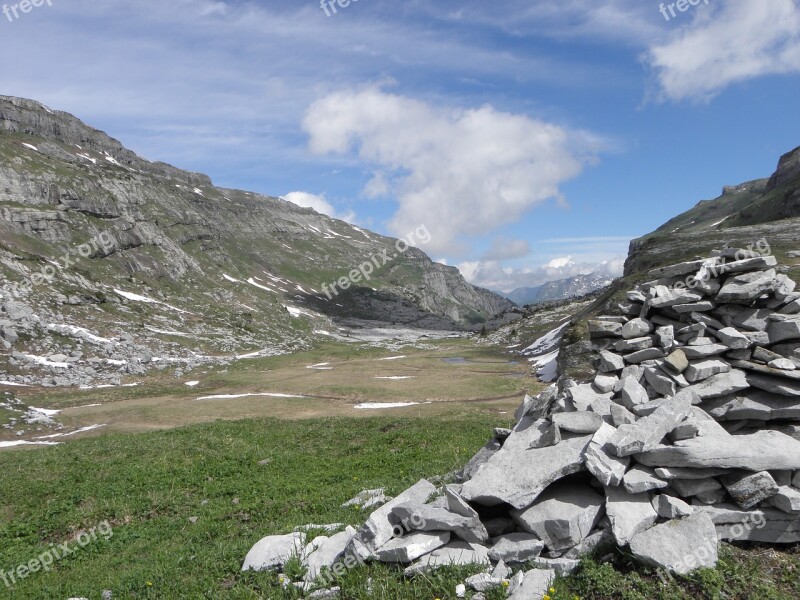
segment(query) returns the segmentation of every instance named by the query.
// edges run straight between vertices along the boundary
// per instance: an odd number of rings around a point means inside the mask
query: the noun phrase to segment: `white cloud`
[[[571,255],[566,257],[553,259],[545,265],[545,268],[556,269],[562,269],[572,264],[573,264]]]
[[[483,257],[484,260],[501,260],[518,258],[526,256],[530,253],[530,246],[528,242],[524,240],[514,240],[501,238],[497,238],[493,240],[492,244]]]
[[[525,266],[517,268],[503,267],[499,261],[466,261],[457,265],[465,279],[471,283],[491,289],[506,292],[522,287],[534,287],[550,281],[560,280],[584,274],[599,273],[614,277],[622,276],[625,259],[622,255],[611,259],[597,262],[585,262],[577,263],[570,261],[565,263],[561,258],[541,266]]]
[[[656,72],[662,97],[673,100],[709,100],[729,86],[766,75],[794,73],[800,72],[800,8],[795,0],[728,0],[707,6],[703,4],[693,8],[692,23],[685,28],[681,28],[666,42],[652,46],[644,59]]]
[[[283,195],[282,199],[302,207],[311,208],[317,212],[333,218],[343,220],[351,223],[355,223],[355,215],[352,210],[341,214],[325,197],[324,194],[318,195],[300,191],[296,191]]]
[[[399,208],[389,223],[390,230],[399,235],[423,224],[431,231],[432,240],[424,249],[458,255],[464,254],[466,237],[485,235],[503,225],[517,221],[529,209],[549,199],[561,200],[560,185],[580,174],[585,164],[592,162],[601,145],[600,140],[592,135],[521,115],[500,112],[488,105],[475,109],[441,108],[403,96],[388,94],[374,87],[356,91],[342,91],[330,94],[312,104],[304,120],[304,128],[310,137],[310,149],[317,154],[345,154],[355,151],[363,162],[391,173]]]

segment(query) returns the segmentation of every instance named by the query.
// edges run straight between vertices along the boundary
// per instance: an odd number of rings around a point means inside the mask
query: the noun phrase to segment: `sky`
[[[431,232],[431,242],[421,247],[434,259],[458,267],[470,282],[504,291],[591,271],[620,275],[630,239],[646,234],[703,199],[717,198],[723,186],[771,175],[780,155],[800,145],[800,7],[797,0],[696,0],[664,3],[647,0],[350,0],[252,0],[39,0],[24,13],[16,0],[9,0],[0,19],[0,94],[31,98],[73,114],[147,158],[210,175],[217,185],[277,196],[384,234],[401,237],[423,225]]]

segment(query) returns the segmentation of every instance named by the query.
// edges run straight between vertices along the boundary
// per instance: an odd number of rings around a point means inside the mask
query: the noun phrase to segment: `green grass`
[[[463,464],[486,438],[498,419],[484,413],[455,420],[394,418],[326,419],[301,421],[251,420],[208,424],[146,434],[120,434],[76,441],[52,448],[3,452],[0,484],[0,569],[7,571],[40,555],[51,545],[71,541],[80,533],[107,521],[113,526],[113,537],[95,541],[54,565],[53,571],[33,573],[11,591],[0,582],[0,598],[99,598],[103,589],[113,590],[115,598],[301,598],[297,590],[282,590],[275,573],[240,573],[241,562],[250,547],[265,535],[285,533],[302,524],[339,522],[360,525],[366,516],[356,509],[340,509],[341,503],[365,488],[386,486],[395,495],[421,478],[445,474]],[[636,566],[624,552],[614,552],[609,559],[586,559],[576,575],[556,581],[552,600],[580,600],[787,599],[800,597],[800,556],[797,549],[780,552],[764,547],[740,548],[723,545],[719,567],[663,583],[651,570]],[[396,567],[374,565],[351,570],[338,580],[345,599],[453,599],[456,585],[477,568],[447,569],[408,581]],[[504,596],[499,589],[487,596],[491,600]]]
[[[365,518],[361,512],[339,506],[363,488],[386,486],[395,495],[422,477],[446,473],[464,463],[485,440],[496,420],[484,415],[466,420],[431,422],[426,420],[383,418],[286,422],[274,420],[223,422],[149,434],[107,436],[40,450],[4,452],[0,484],[0,567],[6,571],[37,557],[52,543],[63,543],[106,520],[114,526],[112,539],[101,540],[57,563],[52,571],[32,574],[10,593],[0,581],[0,598],[98,598],[103,589],[113,589],[116,598],[281,598],[275,574],[240,574],[241,563],[249,548],[264,535],[289,532],[294,526],[309,523],[345,522],[358,526]],[[411,588],[415,597],[450,597],[463,573],[420,580]],[[377,567],[370,569],[391,592],[383,598],[407,597],[405,581],[398,571]],[[343,585],[358,587],[368,571],[350,574]]]

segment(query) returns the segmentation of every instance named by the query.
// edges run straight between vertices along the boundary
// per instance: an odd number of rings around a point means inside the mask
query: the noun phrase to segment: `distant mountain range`
[[[596,273],[591,273],[549,282],[535,287],[524,287],[518,288],[508,293],[499,292],[517,305],[522,306],[550,301],[559,300],[582,296],[607,286],[612,282],[613,278],[606,274]]]

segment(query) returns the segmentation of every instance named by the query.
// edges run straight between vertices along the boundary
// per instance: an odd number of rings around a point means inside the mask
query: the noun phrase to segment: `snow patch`
[[[22,145],[34,151],[39,152],[38,148],[36,146],[26,143],[22,143]]]
[[[246,393],[244,394],[218,395],[199,397],[195,399],[199,401],[206,400],[229,399],[237,399],[249,397],[271,397],[282,398],[301,399],[306,398],[306,396],[276,393]]]
[[[190,381],[185,383],[185,386],[190,387],[195,387],[201,383],[198,381]]]
[[[388,380],[404,380],[416,378],[416,376],[376,376],[375,379]]]
[[[360,410],[374,410],[398,408],[413,406],[422,404],[417,402],[408,402],[406,403],[399,402],[395,403],[363,403],[355,405],[354,408]],[[430,402],[426,402],[425,404],[430,404]]]

